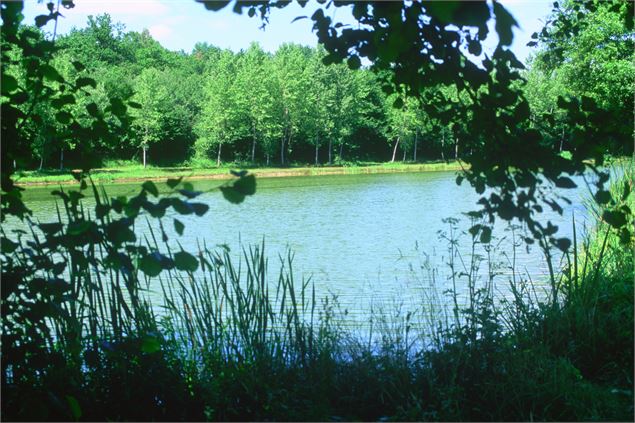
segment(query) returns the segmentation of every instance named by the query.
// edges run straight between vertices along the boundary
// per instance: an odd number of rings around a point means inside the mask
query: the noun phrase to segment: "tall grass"
[[[30,233],[18,233],[18,240],[2,233],[2,419],[11,420],[443,420],[633,420],[633,243],[626,247],[599,217],[594,230],[563,257],[564,268],[553,265],[556,276],[545,294],[538,293],[532,280],[516,271],[512,253],[510,257],[511,276],[504,279],[493,257],[494,244],[482,244],[477,237],[459,233],[456,220],[448,220],[448,231],[440,236],[447,244],[447,273],[424,262],[420,268],[426,286],[419,311],[394,308],[373,312],[368,332],[356,332],[342,325],[335,299],[317,297],[311,281],[294,278],[292,252],[278,259],[278,271],[271,271],[263,244],[244,249],[240,257],[225,249],[210,249],[203,243],[187,256],[178,242],[168,239],[158,207],[168,205],[179,211],[193,205],[174,188],[171,194],[153,202],[147,197],[152,188],[147,185],[138,196],[126,200],[110,198],[94,186],[95,211],[83,208],[80,194],[61,191],[57,223],[29,222]],[[139,209],[158,216],[145,240],[133,235],[142,221]],[[467,236],[473,250],[465,257],[457,246]],[[443,293],[444,274],[451,288]]]

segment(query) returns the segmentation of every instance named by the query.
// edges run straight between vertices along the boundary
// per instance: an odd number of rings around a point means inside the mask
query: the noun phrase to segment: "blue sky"
[[[312,25],[309,19],[298,20],[292,23],[293,18],[303,15],[311,15],[316,5],[309,3],[304,9],[295,3],[281,10],[274,10],[270,18],[270,24],[263,30],[259,29],[261,22],[258,18],[251,18],[234,14],[231,10],[231,5],[219,12],[207,11],[204,6],[191,0],[76,0],[76,8],[62,11],[64,17],[58,22],[58,32],[62,34],[67,32],[73,27],[83,27],[89,15],[109,13],[114,21],[123,23],[128,30],[140,31],[147,28],[155,39],[168,49],[190,51],[196,42],[202,41],[224,48],[229,48],[235,51],[246,48],[251,41],[258,41],[265,50],[275,51],[279,45],[285,42],[294,42],[313,46],[317,44],[317,39],[311,30]],[[551,8],[552,0],[503,0],[502,2],[517,20],[521,27],[516,30],[512,49],[523,62],[531,51],[526,45],[532,33],[540,30]],[[26,0],[24,13],[28,23],[32,22],[35,16],[46,12],[46,3]],[[346,9],[331,7],[328,12],[334,18],[346,22],[352,22],[350,15]]]

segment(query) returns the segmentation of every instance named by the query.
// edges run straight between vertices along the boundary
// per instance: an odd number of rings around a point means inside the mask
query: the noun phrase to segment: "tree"
[[[233,76],[236,68],[235,60],[231,52],[224,51],[215,65],[207,76],[203,101],[202,112],[195,126],[195,130],[198,137],[195,147],[200,155],[207,156],[215,147],[217,151],[217,166],[220,166],[223,145],[234,141],[246,132],[238,111],[236,89]]]
[[[547,24],[540,34],[533,34],[539,49],[532,63],[528,78],[541,79],[540,83],[549,88],[551,107],[554,101],[568,108],[566,99],[575,97],[584,109],[597,109],[598,122],[589,122],[588,127],[602,125],[604,140],[593,140],[615,153],[632,153],[632,142],[622,142],[632,137],[632,114],[634,106],[633,92],[635,92],[635,65],[633,61],[635,48],[635,36],[633,26],[632,2],[566,2],[555,4]],[[590,135],[579,133],[574,123],[567,128],[573,145],[585,143],[577,137]],[[569,114],[560,111],[560,122]],[[534,97],[534,105],[538,106],[540,99]],[[549,120],[551,125],[555,126],[553,121]]]
[[[423,103],[427,113],[443,125],[451,125],[456,135],[459,130],[471,135],[462,140],[465,160],[469,163],[458,182],[467,179],[480,195],[488,188],[490,193],[479,200],[481,207],[473,216],[487,217],[490,225],[497,217],[507,220],[517,219],[524,223],[545,249],[550,243],[565,251],[571,243],[554,237],[558,229],[550,221],[546,226],[534,218],[543,203],[561,214],[560,199],[548,190],[536,189],[543,182],[563,188],[576,186],[572,180],[561,174],[579,175],[589,169],[599,175],[596,196],[606,199],[612,197],[605,187],[608,176],[597,165],[602,165],[607,145],[611,143],[630,151],[632,124],[628,133],[615,128],[599,125],[609,112],[600,108],[588,97],[584,102],[562,99],[558,106],[566,111],[569,124],[576,127],[572,140],[577,146],[571,158],[563,158],[554,146],[544,140],[542,134],[530,125],[530,106],[520,87],[522,64],[509,49],[512,42],[515,19],[500,3],[494,1],[491,8],[484,2],[411,2],[401,3],[340,1],[321,6],[311,15],[318,38],[328,52],[324,63],[346,62],[352,68],[359,68],[364,57],[372,63],[371,67],[388,75],[384,89],[390,94],[403,87],[407,95],[421,97],[429,87],[452,86],[457,90],[459,101],[452,104],[452,112],[441,106],[451,102],[441,94],[439,103]],[[251,16],[259,12],[261,18],[266,19],[272,9],[286,6],[287,2],[270,2],[257,5],[250,3],[237,3],[233,9],[239,13],[247,7]],[[616,13],[630,32],[633,27],[633,2],[612,1],[607,7]],[[324,11],[330,7],[350,7],[354,18],[361,24],[355,28],[334,20]],[[559,14],[555,33],[567,34],[585,29],[584,19],[572,20],[565,14]],[[482,43],[489,34],[488,24],[492,19],[499,43],[491,55],[483,53]],[[585,10],[596,13],[601,2],[596,0],[572,3],[572,9],[583,14]],[[205,6],[212,10],[222,9],[227,3],[205,2]],[[612,219],[618,228],[625,228],[624,215],[620,212],[620,218]],[[480,224],[473,228],[474,235],[487,233]],[[466,55],[466,51],[480,59],[472,61]],[[618,37],[611,41],[624,41]],[[555,36],[555,46],[560,40]]]
[[[417,99],[405,96],[404,93],[396,93],[386,98],[387,120],[386,134],[388,141],[393,140],[394,144],[391,158],[391,162],[395,161],[397,150],[401,143],[405,161],[407,147],[402,146],[412,144],[419,124],[418,119],[418,111],[419,107]]]
[[[144,70],[135,80],[135,93],[132,99],[140,104],[142,108],[136,109],[133,113],[134,119],[134,125],[137,129],[137,144],[142,150],[143,158],[142,158],[144,169],[147,163],[146,156],[149,145],[160,140],[162,125],[161,119],[163,115],[162,108],[164,107],[169,95],[167,88],[163,83],[160,71],[153,68],[149,68]]]
[[[281,108],[282,136],[280,140],[280,163],[283,167],[286,163],[286,152],[290,148],[295,135],[300,129],[303,122],[303,114],[306,110],[305,101],[305,79],[303,78],[304,70],[308,61],[306,60],[310,55],[310,49],[292,44],[283,44],[277,51],[274,57],[274,71],[277,78],[277,84],[280,90],[279,94],[281,103]]]
[[[256,147],[263,136],[264,127],[267,121],[273,117],[270,115],[271,107],[267,107],[267,103],[272,101],[266,80],[268,78],[266,62],[270,60],[268,56],[257,43],[252,43],[248,49],[238,58],[235,86],[236,106],[240,114],[246,117],[249,127],[249,131],[252,141],[250,155],[252,164],[255,162],[256,152]]]

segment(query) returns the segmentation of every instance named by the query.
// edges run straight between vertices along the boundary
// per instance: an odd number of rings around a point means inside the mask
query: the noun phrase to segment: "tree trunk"
[[[269,166],[270,162],[270,157],[269,153],[267,153],[265,154],[266,158],[266,165]]]
[[[255,163],[255,154],[256,144],[256,140],[255,131],[253,137],[252,141],[251,158],[251,162],[254,163]]]
[[[343,140],[340,144],[339,154],[339,158],[342,162],[343,158],[343,150],[344,144]]]
[[[398,136],[394,146],[393,151],[391,162],[394,162],[395,160],[397,148],[399,144],[400,140],[400,136],[399,138]]]
[[[318,152],[319,148],[318,144],[316,142],[315,147],[315,165],[317,166],[319,162]]]
[[[564,150],[563,149],[564,135],[565,131],[563,126],[562,132],[560,144],[560,149],[559,147],[560,153]]]
[[[413,157],[413,161],[416,162],[417,160],[417,152],[418,134],[418,130],[415,134],[414,150]]]
[[[333,144],[332,140],[332,136],[329,137],[328,154],[328,163],[331,164],[333,163],[332,158],[332,144]]]
[[[64,148],[62,147],[60,151],[60,169],[61,171],[64,167]]]
[[[281,166],[284,166],[285,160],[284,154],[285,144],[285,136],[284,134],[281,140],[281,152],[280,150],[281,158]]]
[[[142,145],[143,153],[143,164],[144,170],[146,167],[146,156],[148,137],[148,129],[146,125],[145,130],[145,137],[143,141],[143,147]]]
[[[222,143],[219,143],[217,155],[217,167],[219,167],[221,163],[221,155]]]
[[[444,153],[445,135],[445,131],[442,131],[442,143],[441,152],[442,160],[445,161]]]
[[[405,162],[406,160],[406,156],[407,152],[405,148],[403,150],[403,155],[402,162]]]
[[[455,139],[455,160],[458,160],[459,141],[458,137],[457,136]]]
[[[43,167],[44,155],[44,153],[42,152],[39,166],[39,170],[41,171]],[[15,162],[14,164],[14,169],[15,167]]]

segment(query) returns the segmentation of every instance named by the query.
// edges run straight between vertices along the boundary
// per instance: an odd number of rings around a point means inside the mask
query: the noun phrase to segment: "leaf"
[[[352,55],[354,56],[349,57],[347,61],[347,66],[348,64],[349,69],[356,70],[360,68],[361,66],[361,62],[360,58],[356,55]]]
[[[235,188],[231,186],[229,187],[220,187],[220,189],[222,193],[224,198],[228,201],[234,204],[238,204],[244,201],[245,195],[241,193],[234,189]]]
[[[193,207],[188,202],[180,200],[181,199],[176,198],[172,198],[171,201],[172,206],[176,212],[182,215],[188,215],[192,213],[193,211]]]
[[[50,223],[46,224],[40,224],[38,225],[39,227],[45,234],[50,236],[55,234],[63,229],[63,225],[60,223]]]
[[[177,219],[175,217],[174,222],[174,227],[176,232],[180,235],[182,235],[184,231],[184,224]]]
[[[184,251],[180,251],[174,255],[174,261],[176,268],[180,270],[185,271],[193,272],[197,270],[199,264],[197,259],[192,255]]]
[[[144,353],[151,354],[160,351],[161,347],[161,342],[157,337],[153,336],[147,336],[143,338],[141,346],[141,351]]]
[[[566,252],[570,247],[571,246],[571,242],[572,241],[567,238],[560,238],[555,241],[555,246],[563,252]]]
[[[230,170],[230,174],[232,174],[232,175],[240,178],[246,176],[248,172],[247,170],[239,170],[241,171]]]
[[[480,238],[480,242],[486,244],[490,243],[491,239],[491,228],[486,226],[482,226],[481,231]]]
[[[571,188],[576,188],[577,186],[570,178],[566,177],[558,177],[554,182],[557,187],[570,189]]]
[[[56,69],[50,65],[46,64],[46,65],[41,66],[40,70],[41,70],[43,76],[50,81],[63,82],[64,80]]]
[[[468,49],[469,53],[476,56],[480,56],[482,52],[482,48],[481,43],[477,40],[470,40],[468,44]]]
[[[122,116],[126,114],[127,108],[125,104],[118,98],[114,97],[116,98],[111,98],[110,101],[111,106],[110,106],[112,113],[116,115],[117,116]]]
[[[203,193],[199,191],[193,191],[185,189],[178,190],[178,192],[184,196],[188,198],[189,199],[193,199]]]
[[[57,121],[61,123],[62,124],[67,124],[71,122],[72,116],[69,112],[63,111],[59,111],[55,116]]]
[[[86,109],[89,114],[94,117],[98,117],[99,115],[99,110],[96,104],[94,103],[88,103],[90,104],[86,105]]]
[[[86,68],[81,62],[77,61],[72,61],[72,64],[76,71],[80,72],[86,69]]]
[[[256,179],[254,175],[248,175],[240,178],[233,184],[234,188],[240,192],[245,195],[251,195],[255,194],[256,190]]]
[[[77,89],[81,88],[85,86],[90,86],[95,89],[97,85],[95,80],[91,78],[87,77],[81,77],[76,80],[76,81],[75,85]]]
[[[221,1],[215,0],[211,1],[207,0],[203,1],[204,0],[197,0],[197,2],[201,2],[204,4],[205,8],[209,10],[216,11],[220,10],[225,7],[231,2],[227,1]]]
[[[82,411],[80,406],[79,403],[75,397],[68,395],[65,396],[65,397],[69,406],[73,419],[76,420],[76,421],[80,419],[82,415]]]
[[[495,18],[495,28],[499,38],[499,45],[506,46],[510,46],[513,40],[513,34],[512,27],[518,27],[518,24],[511,14],[498,2],[494,2],[493,7]]]
[[[475,237],[481,229],[482,225],[478,224],[477,225],[473,225],[468,231],[473,237]]]
[[[59,109],[66,105],[73,104],[77,103],[76,102],[74,95],[70,95],[66,94],[54,99],[51,101],[51,105],[55,108]]]
[[[93,225],[93,222],[89,221],[80,221],[76,222],[73,222],[68,225],[67,232],[70,235],[81,235],[89,231]]]
[[[441,21],[441,22],[448,23],[451,21],[455,10],[461,5],[457,2],[436,2],[433,1],[425,3],[426,12],[431,15],[435,17]]]
[[[198,217],[202,216],[208,211],[209,207],[207,204],[201,203],[190,203],[190,205],[194,212]]]
[[[2,94],[6,94],[10,93],[14,91],[18,88],[18,83],[16,79],[12,76],[5,73],[3,73],[2,78]]]
[[[595,194],[595,198],[598,204],[606,204],[610,202],[612,197],[611,196],[610,192],[605,190],[600,190]]]
[[[0,240],[0,252],[3,254],[9,254],[16,250],[18,246],[18,244],[4,237],[3,236]]]
[[[631,188],[630,183],[626,182],[628,183],[624,183],[624,186],[622,196],[622,201],[625,202],[628,198],[631,192]]]
[[[606,210],[602,216],[604,221],[610,225],[615,228],[619,228],[626,225],[626,216],[623,212]]]
[[[162,270],[162,266],[160,261],[155,254],[146,254],[139,262],[139,266],[140,270],[150,277],[154,277],[160,274]]]
[[[177,186],[178,186],[181,181],[182,181],[183,177],[180,177],[176,179],[167,179],[166,183],[168,187],[173,189]]]
[[[37,15],[34,20],[37,27],[41,28],[47,24],[49,20],[53,19],[51,15]]]
[[[142,188],[146,191],[153,195],[154,197],[158,197],[159,194],[156,185],[151,181],[146,181],[142,184]]]

